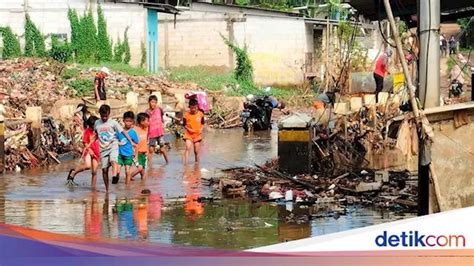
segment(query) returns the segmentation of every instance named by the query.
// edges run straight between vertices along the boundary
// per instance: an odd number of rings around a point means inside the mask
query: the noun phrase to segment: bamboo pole
[[[384,3],[388,19],[390,23],[393,33],[393,37],[396,43],[396,47],[398,52],[398,55],[402,65],[403,71],[405,78],[409,91],[410,100],[413,110],[416,119],[419,121],[420,116],[420,112],[418,107],[415,94],[416,88],[413,84],[411,77],[409,73],[408,66],[404,58],[405,58],[404,53],[402,48],[402,44],[400,39],[398,29],[396,26],[395,21],[389,0],[384,0]]]

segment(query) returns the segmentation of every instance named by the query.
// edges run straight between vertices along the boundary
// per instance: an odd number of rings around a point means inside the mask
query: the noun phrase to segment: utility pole
[[[419,81],[419,98],[424,108],[436,107],[440,105],[440,69],[439,65],[440,59],[440,51],[439,46],[440,38],[439,34],[440,24],[440,0],[418,0],[419,12],[418,22],[419,26],[418,31],[420,40]]]
[[[393,37],[396,43],[399,58],[401,62],[410,97],[410,101],[417,124],[421,132],[419,138],[420,141],[418,174],[418,215],[425,215],[429,213],[429,184],[430,170],[431,164],[423,162],[421,154],[424,150],[426,144],[423,136],[422,138],[424,129],[422,123],[420,123],[421,119],[421,114],[416,100],[415,93],[416,88],[413,84],[408,68],[398,30],[396,26],[389,0],[384,0],[384,3],[388,19],[393,30]],[[439,45],[437,45],[438,55],[438,61],[439,59]],[[439,86],[435,89],[439,92]],[[439,67],[438,69],[438,78],[439,76]],[[436,66],[440,64],[432,64]]]

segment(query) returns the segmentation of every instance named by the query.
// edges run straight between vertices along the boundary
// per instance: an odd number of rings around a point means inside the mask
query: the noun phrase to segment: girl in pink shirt
[[[164,129],[163,116],[164,114],[162,109],[158,107],[157,102],[158,104],[158,100],[155,95],[151,95],[148,100],[149,104],[149,108],[146,113],[150,116],[149,121],[149,129],[148,134],[149,144],[148,142],[149,149],[148,158],[148,162],[151,163],[152,156],[155,151],[155,147],[159,144],[160,150],[159,151],[163,156],[167,165],[169,161],[168,159],[168,155],[165,147],[164,134],[165,133]]]

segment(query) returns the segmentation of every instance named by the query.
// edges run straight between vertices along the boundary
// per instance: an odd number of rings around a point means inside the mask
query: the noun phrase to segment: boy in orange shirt
[[[189,152],[192,146],[194,148],[195,162],[199,164],[200,158],[200,146],[202,139],[202,132],[204,125],[204,113],[198,109],[198,101],[195,99],[190,99],[189,104],[189,111],[185,113],[183,123],[185,130],[184,139],[186,142],[186,149],[184,155],[184,164],[187,164],[188,160]]]
[[[137,165],[137,169],[132,175],[132,180],[136,175],[140,174],[142,179],[146,178],[145,177],[145,170],[147,162],[148,150],[148,137],[149,119],[149,115],[146,113],[139,113],[137,116],[137,124],[139,125],[134,127],[134,128],[139,138],[139,142],[136,148],[136,158],[138,162]]]

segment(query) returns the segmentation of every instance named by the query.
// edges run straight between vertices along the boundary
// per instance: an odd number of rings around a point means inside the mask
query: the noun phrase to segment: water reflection
[[[197,163],[193,166],[186,166],[184,173],[183,179],[185,184],[185,198],[184,209],[186,217],[191,221],[195,221],[204,215],[204,211],[203,204],[198,201],[200,194],[199,187],[201,179],[201,172]]]
[[[86,202],[84,210],[84,236],[88,237],[97,239],[102,237],[102,224],[103,216],[106,220],[108,216],[108,200],[105,200],[102,205],[99,204],[98,199],[98,193],[93,192],[90,201]]]

